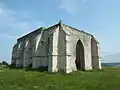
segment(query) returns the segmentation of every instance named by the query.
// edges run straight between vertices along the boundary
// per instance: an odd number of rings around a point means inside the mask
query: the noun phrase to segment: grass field
[[[0,70],[0,90],[120,90],[120,68],[104,68],[104,71],[82,72],[83,71],[74,72],[70,74],[64,74],[56,73],[52,74],[45,72],[31,71],[27,71],[20,69],[13,69],[5,68]]]

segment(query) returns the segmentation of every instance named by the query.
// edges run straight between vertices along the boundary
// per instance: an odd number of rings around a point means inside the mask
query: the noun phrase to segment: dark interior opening
[[[75,61],[77,70],[84,70],[85,69],[85,65],[84,52],[84,48],[82,43],[79,39],[76,45],[76,60]]]

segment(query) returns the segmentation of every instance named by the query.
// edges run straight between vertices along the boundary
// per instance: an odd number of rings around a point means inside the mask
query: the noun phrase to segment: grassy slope
[[[120,68],[105,68],[104,71],[85,72],[80,72],[82,71],[72,73],[70,74],[60,74],[58,73],[50,74],[46,72],[27,71],[22,70],[10,69],[3,69],[3,71],[0,70],[0,90],[120,90]]]

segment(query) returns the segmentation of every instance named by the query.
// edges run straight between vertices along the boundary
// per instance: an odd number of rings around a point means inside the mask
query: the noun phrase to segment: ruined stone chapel
[[[94,36],[90,34],[67,25],[60,22],[59,23],[48,28],[44,28],[42,27],[30,33],[17,39],[17,43],[13,46],[12,55],[12,59],[11,63],[14,64],[15,64],[16,67],[20,67],[22,66],[24,68],[31,64],[32,65],[31,67],[33,68],[48,67],[48,71],[51,72],[56,72],[63,71],[67,73],[69,73],[73,71],[82,70],[101,69],[101,65],[100,50],[99,43],[95,38]]]

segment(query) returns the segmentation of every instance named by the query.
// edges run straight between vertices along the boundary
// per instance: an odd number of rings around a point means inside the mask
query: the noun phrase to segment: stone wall
[[[35,37],[42,32],[40,31],[42,30],[36,30],[35,32],[37,33],[31,33],[22,37],[17,40],[17,43],[15,49],[13,47],[13,52],[12,56],[13,60],[11,61],[16,61],[16,67],[26,67],[30,64],[32,63],[32,58],[34,57],[35,53]],[[16,59],[14,59],[14,57],[16,54]]]
[[[91,40],[91,47],[92,61],[92,65],[93,69],[101,69],[101,63],[100,50],[99,43],[97,42],[96,41],[94,37],[92,37]]]
[[[100,54],[99,45],[93,37],[92,35],[87,33],[83,31],[80,31],[67,25],[60,23],[46,29],[41,28],[26,35],[22,37],[17,40],[17,44],[14,45],[12,53],[12,63],[16,63],[16,66],[19,67],[26,67],[31,64],[32,64],[32,68],[47,67],[49,72],[54,72],[63,71],[67,73],[69,73],[77,70],[76,63],[76,46],[78,41],[80,42],[83,47],[83,52],[84,58],[82,58],[84,62],[85,63],[82,63],[84,67],[83,69],[85,70],[89,70],[94,68],[97,69],[101,69]],[[82,52],[81,50],[80,52]]]
[[[58,46],[58,70],[60,71],[64,71],[65,73],[66,69],[66,34],[60,25],[59,29],[59,33],[58,42],[57,48]]]
[[[75,29],[70,27],[66,25],[63,25],[63,28],[66,33],[66,51],[67,55],[66,58],[66,62],[67,66],[66,64],[66,69],[68,73],[74,71],[75,69],[75,71],[77,70],[75,62],[76,56],[76,45],[79,39],[81,41],[84,47],[85,62],[85,70],[89,70],[92,69],[91,53],[91,35],[86,33],[82,31],[75,30]]]
[[[45,31],[41,31],[41,33],[36,36],[35,39],[35,49],[33,58],[32,62],[33,60],[33,68],[45,67],[48,66],[48,60],[47,53],[48,55],[47,47],[48,41],[47,43],[48,37],[47,32]]]

